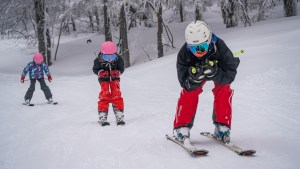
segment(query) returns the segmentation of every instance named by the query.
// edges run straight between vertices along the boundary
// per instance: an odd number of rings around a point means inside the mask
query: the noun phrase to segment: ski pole
[[[245,52],[242,48],[241,50],[233,54],[234,58],[235,57],[241,54],[244,54]],[[212,66],[219,61],[216,60],[214,61],[209,61],[209,65]]]

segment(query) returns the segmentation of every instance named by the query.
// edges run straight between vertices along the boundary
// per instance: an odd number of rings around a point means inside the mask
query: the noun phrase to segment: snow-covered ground
[[[176,53],[146,63],[134,65],[126,70],[121,78],[121,88],[125,102],[125,126],[116,126],[114,115],[110,109],[109,120],[111,126],[101,128],[97,122],[97,105],[99,89],[97,78],[91,71],[94,55],[102,39],[95,36],[91,37],[94,42],[90,45],[86,45],[86,37],[66,41],[61,44],[58,59],[50,69],[53,75],[53,82],[49,84],[55,100],[59,102],[57,106],[47,104],[42,92],[37,84],[33,99],[34,107],[22,106],[23,98],[30,83],[21,84],[19,80],[22,69],[33,57],[24,55],[11,45],[11,40],[0,40],[0,169],[7,169],[179,169],[183,168],[194,169],[240,169],[265,168],[280,169],[294,169],[299,168],[300,138],[300,118],[299,114],[300,106],[300,43],[298,39],[300,35],[300,16],[286,18],[279,18],[257,23],[251,27],[243,28],[224,29],[221,19],[212,18],[208,17],[207,21],[215,32],[226,42],[233,52],[243,49],[247,52],[240,56],[241,61],[236,79],[232,86],[235,91],[233,102],[233,117],[231,137],[232,143],[257,150],[257,154],[253,157],[242,157],[235,154],[198,134],[203,131],[213,131],[214,127],[211,120],[213,97],[211,90],[214,86],[211,82],[206,84],[200,98],[195,124],[191,132],[191,140],[195,145],[210,151],[207,156],[198,158],[191,157],[180,147],[165,139],[165,134],[172,134],[173,120],[178,99],[181,89],[177,80],[176,67]],[[183,43],[183,33],[187,23],[174,24],[172,28],[178,37],[176,41],[178,45]]]

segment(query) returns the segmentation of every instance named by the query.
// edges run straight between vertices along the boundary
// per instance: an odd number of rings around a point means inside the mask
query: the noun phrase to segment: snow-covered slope
[[[66,42],[62,44],[60,61],[54,64],[50,69],[53,74],[53,82],[49,84],[55,99],[59,104],[55,106],[46,104],[43,94],[37,84],[35,93],[32,101],[37,106],[31,107],[21,105],[24,95],[29,83],[19,84],[20,72],[31,57],[23,57],[14,49],[9,47],[9,41],[1,39],[0,52],[0,146],[0,169],[7,169],[172,169],[188,168],[193,169],[221,169],[228,168],[233,169],[248,168],[295,169],[299,167],[300,139],[300,118],[299,114],[300,106],[300,61],[299,57],[300,45],[298,38],[300,34],[300,16],[296,17],[276,19],[258,23],[249,28],[237,28],[224,31],[213,20],[209,20],[220,37],[226,41],[228,45],[234,52],[243,49],[247,52],[240,57],[241,61],[236,80],[231,86],[235,91],[233,102],[233,120],[231,136],[232,142],[243,147],[257,150],[256,157],[241,157],[203,137],[199,133],[203,131],[213,131],[214,127],[211,120],[213,97],[211,91],[213,84],[207,83],[201,95],[194,127],[191,131],[191,140],[195,145],[210,150],[208,157],[194,158],[190,156],[181,148],[164,138],[165,134],[172,134],[172,126],[178,97],[181,89],[178,83],[176,73],[176,54],[169,55],[162,58],[128,68],[122,76],[121,87],[125,102],[125,115],[126,125],[121,127],[115,125],[114,115],[110,110],[109,119],[111,126],[101,128],[97,122],[97,103],[99,88],[97,77],[92,74],[91,69],[95,47],[90,49],[80,40]]]

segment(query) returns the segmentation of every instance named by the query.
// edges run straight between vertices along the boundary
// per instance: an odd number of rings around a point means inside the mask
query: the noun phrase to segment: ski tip
[[[172,137],[173,136],[169,136],[167,133],[165,136],[167,139],[171,139]]]
[[[194,157],[200,156],[204,156],[208,154],[210,152],[206,150],[199,150],[197,151],[196,151],[190,154]]]
[[[244,150],[238,153],[238,154],[242,156],[252,156],[257,152],[254,150]]]

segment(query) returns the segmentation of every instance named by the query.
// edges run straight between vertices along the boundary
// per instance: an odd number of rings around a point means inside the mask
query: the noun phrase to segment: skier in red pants
[[[218,139],[226,143],[230,142],[230,133],[232,113],[232,106],[231,108],[233,91],[230,87],[230,85],[234,80],[237,73],[237,68],[240,62],[238,58],[235,58],[230,50],[226,45],[224,41],[213,34],[208,25],[202,21],[194,21],[188,25],[185,31],[185,36],[186,42],[178,53],[177,62],[177,72],[179,81],[182,89],[178,103],[174,123],[174,127],[175,137],[180,141],[184,141],[184,139],[190,137],[190,129],[192,128],[198,104],[198,98],[202,91],[204,84],[208,81],[213,81],[215,86],[213,90],[214,97],[213,116],[213,122],[215,126],[214,136]]]
[[[98,80],[100,84],[101,90],[99,94],[98,109],[99,121],[102,126],[111,125],[107,120],[109,105],[111,103],[113,107],[114,115],[115,113],[117,125],[125,125],[124,118],[124,104],[120,89],[120,76],[124,71],[124,63],[121,57],[117,53],[117,47],[114,42],[107,41],[102,43],[100,49],[101,51],[98,56],[94,61],[93,72],[98,76]]]

